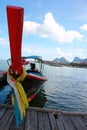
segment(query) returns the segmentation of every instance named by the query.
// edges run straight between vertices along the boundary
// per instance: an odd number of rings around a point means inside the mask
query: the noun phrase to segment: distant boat
[[[22,57],[21,59],[21,63],[24,68],[25,68],[26,72],[26,76],[24,80],[24,81],[21,82],[22,85],[27,95],[28,99],[28,101],[31,101],[39,92],[41,88],[43,83],[48,80],[47,79],[44,75],[43,72],[43,61],[41,57],[39,56],[29,56],[27,57]],[[2,86],[2,87],[8,84],[7,81],[7,72],[3,72],[0,77],[0,86]],[[8,59],[7,62],[10,67],[11,61],[11,59]],[[14,76],[17,77],[18,77],[18,73],[17,75]]]

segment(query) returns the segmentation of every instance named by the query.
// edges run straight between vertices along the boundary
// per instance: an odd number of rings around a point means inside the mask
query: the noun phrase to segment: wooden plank
[[[7,108],[0,108],[0,120],[2,117],[2,115],[3,117]]]
[[[81,118],[86,127],[87,127],[87,116],[85,115],[83,116],[81,116]]]
[[[44,129],[45,130],[51,130],[50,119],[49,121],[49,116],[47,112],[44,112],[43,115]]]
[[[43,113],[41,112],[37,112],[38,114],[38,130],[44,130],[44,126]]]
[[[60,114],[59,114],[57,119],[56,117],[56,120],[58,127],[59,130],[65,130],[64,125],[61,118],[62,115]]]
[[[0,108],[13,108],[13,106],[11,105],[4,104],[0,104]]]
[[[38,129],[41,130],[51,130],[50,124],[49,117],[47,112],[38,112]]]
[[[84,124],[79,116],[70,116],[70,117],[72,120],[77,130],[87,130],[86,126]]]
[[[49,115],[51,127],[52,130],[58,130],[57,123],[56,125],[56,120],[53,114],[53,112],[49,112]]]
[[[71,112],[71,116],[69,112],[65,113],[60,112],[56,113],[59,116],[57,117],[54,116],[54,112],[55,112],[57,111],[48,110],[48,111],[45,109],[46,110],[39,108],[40,109],[36,108],[35,109],[33,108],[27,109],[26,117],[24,123],[17,128],[16,125],[16,124],[13,112],[13,108],[11,105],[10,108],[7,104],[6,108],[3,104],[2,108],[0,105],[0,130],[87,130],[87,126],[86,128],[87,122],[87,116],[81,113],[81,114],[82,115],[74,113],[76,114],[74,116]]]
[[[5,124],[4,129],[5,130],[9,130],[11,124],[14,116],[15,115],[11,114],[10,117]]]
[[[61,121],[63,126],[62,126],[64,130],[74,130],[72,124],[68,118],[69,117],[67,117],[62,114],[59,118],[60,118]],[[69,123],[70,123],[70,124],[69,125]],[[71,126],[70,127],[70,125],[71,125]]]
[[[13,117],[13,120],[9,130],[16,130],[16,126],[15,117]]]
[[[32,110],[36,111],[45,112],[52,112],[61,113],[63,111],[59,110],[49,109],[45,108],[47,109],[43,108],[34,107],[30,107],[28,108],[27,109],[27,110],[31,110],[32,112]]]
[[[34,107],[31,107],[27,108],[27,110],[31,110],[32,112],[32,110],[36,111],[49,112],[57,112],[55,113],[60,114],[73,115],[87,115],[87,112],[80,112],[76,111],[72,112],[74,111],[71,111],[67,112],[69,111],[64,111],[52,109],[49,109],[45,108],[47,109],[43,108]],[[0,104],[0,108],[4,107],[7,108],[5,107],[12,108],[14,107],[12,105]]]
[[[25,125],[25,130],[38,130],[37,127],[37,116],[36,112],[32,111],[27,111]]]
[[[68,115],[78,115],[76,116],[81,115],[86,115],[87,117],[87,112],[83,112],[73,111],[75,112],[71,111],[62,111],[61,113]]]
[[[33,130],[32,127],[30,114],[30,111],[27,111],[25,124],[25,130]]]
[[[16,124],[15,117],[13,117],[13,121],[12,122],[9,130],[24,130],[24,124],[25,122],[17,127]]]
[[[65,130],[76,130],[76,129],[72,121],[68,115],[66,115],[62,114],[61,116],[61,120],[64,126]]]
[[[5,114],[2,118],[1,122],[0,123],[0,129],[3,130],[9,130],[10,126],[12,122],[13,116],[13,110],[10,110],[8,108]]]
[[[33,111],[31,111],[31,117],[32,123],[34,127],[34,130],[38,130],[37,125],[37,112]]]

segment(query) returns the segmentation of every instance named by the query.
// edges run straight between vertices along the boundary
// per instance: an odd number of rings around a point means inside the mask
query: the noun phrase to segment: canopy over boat
[[[33,55],[31,56],[23,57],[21,58],[29,59],[27,58],[32,59],[36,59],[43,62],[42,57],[41,56]]]
[[[26,56],[25,58],[25,56],[21,58],[21,64],[24,65],[30,64],[28,63],[30,62],[25,60],[27,59],[32,59],[37,60],[41,62],[43,62],[42,57],[40,56],[34,55],[30,55],[32,56]],[[10,57],[7,61],[8,65],[10,65],[12,61],[11,62],[11,58]]]

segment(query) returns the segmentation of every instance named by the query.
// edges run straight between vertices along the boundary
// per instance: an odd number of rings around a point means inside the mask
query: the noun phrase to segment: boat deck
[[[61,111],[51,110],[40,108],[31,108],[31,107],[26,110],[26,116],[24,120],[24,123],[17,128],[16,129],[16,124],[14,115],[14,111],[12,106],[4,105],[0,105],[0,130],[87,130],[87,113],[83,112],[85,113],[77,112],[79,113],[75,112],[63,112]]]

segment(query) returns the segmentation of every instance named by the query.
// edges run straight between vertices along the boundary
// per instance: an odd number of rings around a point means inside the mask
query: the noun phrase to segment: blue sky
[[[81,58],[87,58],[87,0],[37,0],[0,0],[0,59],[8,59],[10,56],[9,42],[8,33],[7,20],[6,11],[6,7],[7,5],[20,6],[24,8],[24,24],[23,28],[22,47],[22,54],[23,56],[34,55],[40,55],[45,60],[52,60],[56,58],[64,57],[68,60],[71,61],[77,56]]]

